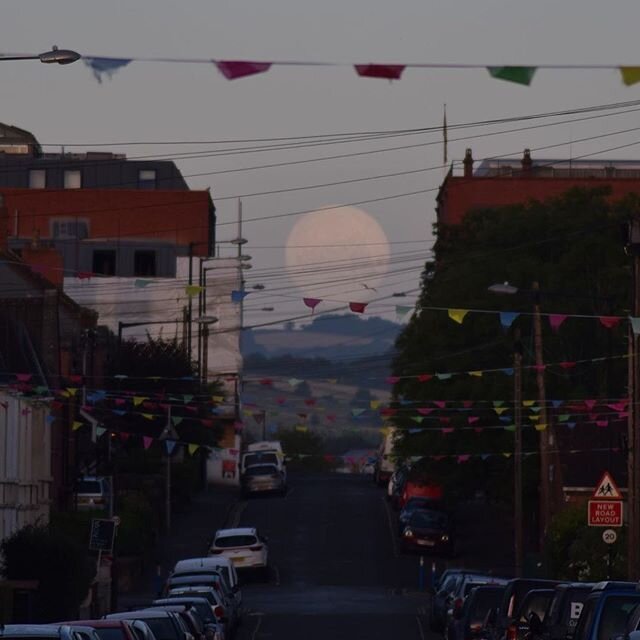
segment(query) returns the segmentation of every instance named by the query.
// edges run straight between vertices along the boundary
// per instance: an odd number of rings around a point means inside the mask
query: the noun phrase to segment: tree
[[[74,619],[77,615],[77,609],[87,595],[95,573],[95,562],[91,562],[85,547],[81,546],[65,535],[46,525],[28,525],[4,540],[0,547],[3,556],[2,573],[7,580],[35,580],[39,581],[37,614],[39,622],[48,622],[64,619]]]
[[[531,316],[532,298],[527,295],[498,297],[486,291],[490,284],[507,281],[523,289],[531,289],[533,281],[539,283],[541,291],[568,292],[575,295],[540,297],[542,312],[593,315],[627,315],[629,307],[630,273],[619,228],[632,213],[640,212],[640,197],[633,195],[612,203],[608,188],[590,189],[575,189],[547,201],[469,212],[459,226],[438,227],[434,260],[426,265],[421,286],[419,309],[396,341],[397,353],[392,365],[395,376],[404,376],[393,388],[399,410],[397,422],[403,430],[398,446],[403,455],[455,456],[447,458],[452,472],[463,486],[483,468],[479,481],[490,484],[496,473],[508,484],[512,461],[500,455],[513,449],[513,434],[496,427],[479,433],[468,427],[468,413],[447,414],[436,410],[420,424],[427,428],[417,433],[408,433],[415,423],[400,401],[419,402],[436,398],[460,403],[472,400],[476,428],[499,426],[491,401],[512,399],[512,378],[496,373],[477,377],[457,375],[423,384],[416,377],[422,373],[453,373],[510,367],[513,360],[513,334],[504,334],[496,314],[469,313],[461,325],[450,320],[445,310],[451,308],[521,311],[513,326],[520,328],[524,350],[524,398],[536,398],[534,363]],[[566,322],[557,332],[553,332],[543,318],[544,358],[547,363],[603,360],[546,377],[547,398],[621,397],[625,396],[626,361],[606,357],[626,353],[625,328],[606,329],[593,319],[576,319]],[[592,430],[580,432],[578,449],[601,446],[613,431],[603,434]],[[458,453],[495,453],[484,465],[474,457],[471,464],[455,458]],[[534,429],[525,429],[525,450],[536,451],[538,438]],[[450,415],[452,432],[443,436],[438,418]],[[564,432],[561,439],[571,441],[572,435]],[[535,480],[528,484],[535,491]]]

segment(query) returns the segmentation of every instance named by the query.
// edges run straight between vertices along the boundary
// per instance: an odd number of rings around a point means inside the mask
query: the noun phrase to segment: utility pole
[[[640,578],[640,503],[640,488],[638,484],[640,480],[640,434],[639,430],[640,372],[638,353],[638,341],[631,326],[629,332],[629,353],[628,376],[629,407],[627,456],[628,476],[628,579],[634,581]],[[629,235],[628,250],[631,254],[633,262],[632,269],[633,278],[632,285],[632,308],[634,317],[640,316],[640,219],[632,218],[629,223]]]
[[[520,340],[520,330],[516,329],[514,333],[514,408],[515,430],[514,457],[514,553],[515,577],[521,577],[523,572],[523,511],[522,472],[522,346]]]

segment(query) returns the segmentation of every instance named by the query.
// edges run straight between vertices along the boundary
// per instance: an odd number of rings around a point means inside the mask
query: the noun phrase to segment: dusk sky
[[[0,64],[1,121],[31,130],[42,144],[75,149],[113,142],[213,141],[208,145],[125,145],[107,148],[132,157],[239,148],[237,143],[222,145],[214,141],[441,126],[444,102],[450,125],[640,99],[640,85],[625,88],[616,70],[538,70],[530,88],[491,78],[485,70],[407,70],[398,82],[358,77],[350,67],[275,67],[263,75],[228,81],[212,65],[134,62],[98,84],[84,63],[52,68],[30,60]],[[594,0],[480,1],[354,0],[311,3],[298,0],[242,1],[102,0],[3,0],[0,18],[0,52],[39,52],[55,44],[91,56],[203,58],[355,63],[470,63],[494,66],[560,64],[640,65],[637,40],[640,6],[632,0],[609,3]],[[392,260],[403,260],[401,273],[387,276],[379,295],[418,288],[420,270],[429,251],[437,185],[443,178],[441,132],[302,149],[248,153],[177,161],[192,188],[211,188],[218,209],[219,239],[235,236],[236,196],[426,168],[433,170],[403,176],[242,199],[246,219],[361,201],[427,189],[426,193],[360,206],[378,220],[392,245]],[[611,147],[640,141],[640,132],[613,133],[636,126],[637,113],[475,139],[463,137],[518,127],[514,125],[449,132],[449,160],[459,161],[470,146],[476,159],[504,154],[519,157],[527,146],[534,157],[561,158],[605,151],[596,158],[638,158],[638,147],[606,152]],[[249,241],[246,250],[254,259],[248,284],[268,282],[285,264],[284,246],[297,216],[246,223],[243,234]],[[432,145],[328,161],[230,173],[212,172],[428,142]],[[283,299],[263,299],[276,310],[268,317],[285,318],[306,311],[295,293]],[[371,312],[394,320],[393,301],[371,306]],[[259,297],[252,301],[254,318],[261,318]],[[576,140],[602,134],[612,134],[585,144]],[[541,147],[560,143],[558,149],[535,151]]]

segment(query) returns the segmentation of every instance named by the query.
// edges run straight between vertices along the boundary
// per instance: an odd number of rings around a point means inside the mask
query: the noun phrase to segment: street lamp
[[[25,60],[39,60],[43,63],[47,64],[51,64],[55,63],[61,65],[65,65],[70,64],[80,59],[81,55],[76,51],[65,49],[60,49],[56,46],[53,46],[51,50],[38,54],[13,55],[5,56],[0,56],[0,61]]]
[[[199,317],[195,321],[200,327],[200,331],[202,335],[202,361],[199,365],[199,372],[201,379],[205,385],[207,384],[208,374],[208,348],[209,326],[218,322],[218,317],[204,315]]]

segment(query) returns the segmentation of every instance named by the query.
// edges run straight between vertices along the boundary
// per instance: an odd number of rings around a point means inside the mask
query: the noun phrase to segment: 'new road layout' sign
[[[588,525],[598,527],[623,527],[623,503],[621,493],[611,475],[606,471],[597,486],[591,499],[588,503]]]

